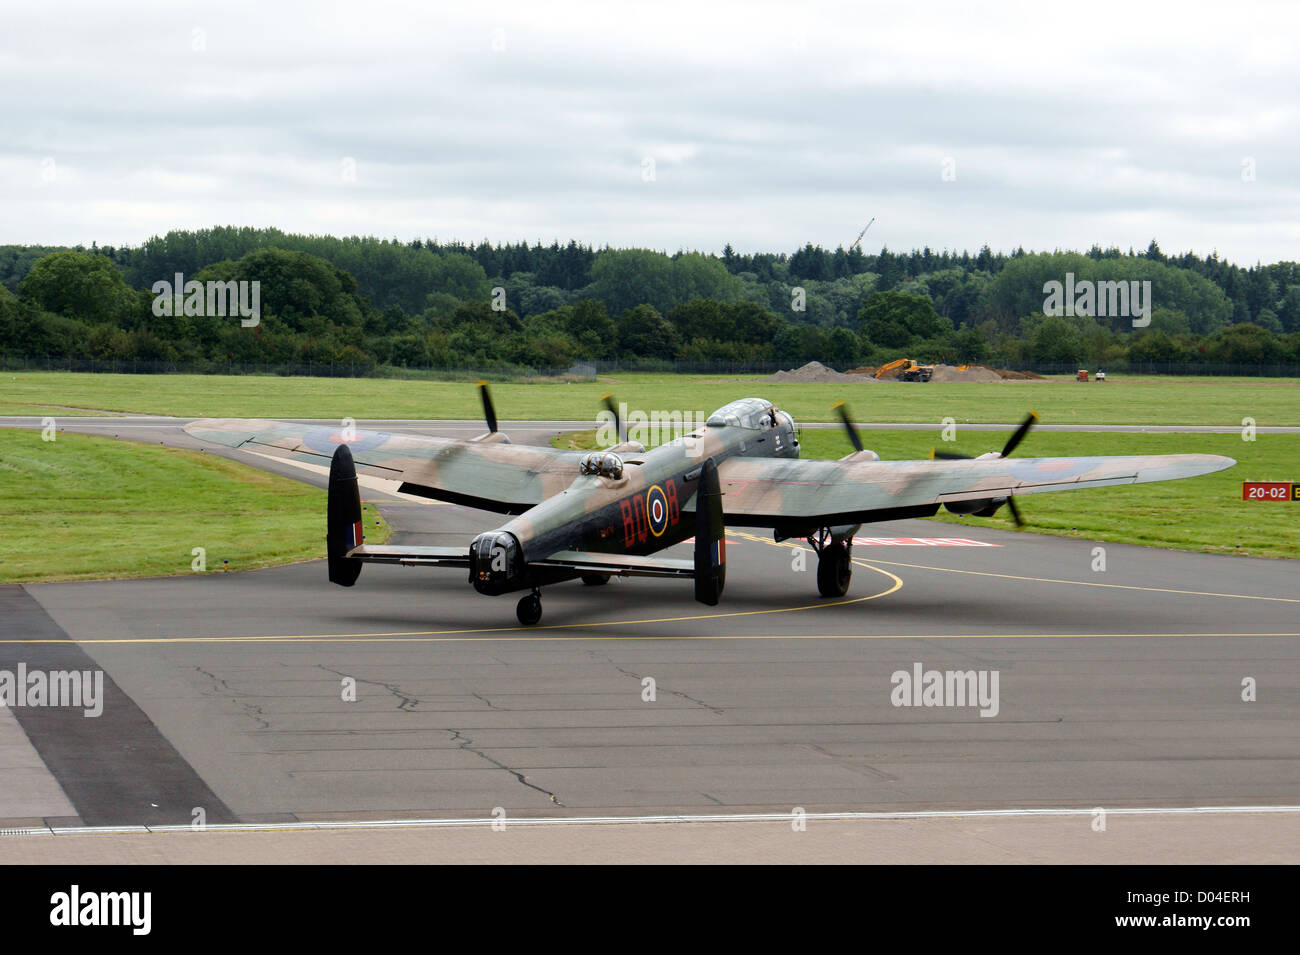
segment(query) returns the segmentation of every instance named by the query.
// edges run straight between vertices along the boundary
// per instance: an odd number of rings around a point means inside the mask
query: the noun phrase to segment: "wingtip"
[[[191,437],[213,444],[236,447],[244,441],[248,436],[275,424],[274,422],[256,419],[208,418],[193,419],[182,426],[182,430]]]

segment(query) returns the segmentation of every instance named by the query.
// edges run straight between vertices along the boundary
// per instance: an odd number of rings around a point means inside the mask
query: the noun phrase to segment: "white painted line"
[[[386,829],[491,827],[503,823],[507,826],[561,826],[708,823],[788,822],[797,817],[792,812],[742,814],[684,814],[637,816],[551,817],[520,817],[501,820],[490,817],[404,820],[308,821],[289,823],[266,823],[216,824],[197,829],[190,825],[150,826],[49,827],[0,830],[0,834],[45,835],[178,833],[183,832],[241,832],[319,830],[382,830]],[[1173,815],[1298,814],[1300,806],[1261,806],[1168,807],[1162,808],[1057,808],[875,812],[811,812],[802,814],[799,818],[817,821],[886,821],[940,819],[1064,817],[1092,816],[1100,809],[1108,815],[1150,816]]]

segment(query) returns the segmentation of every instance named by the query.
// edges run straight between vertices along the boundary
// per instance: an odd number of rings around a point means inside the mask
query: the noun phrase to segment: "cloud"
[[[943,3],[893,10],[854,5],[650,3],[537,4],[513,1],[495,4],[200,4],[180,10],[140,3],[31,6],[9,14],[0,46],[0,78],[7,92],[0,156],[0,242],[133,244],[170,229],[227,224],[272,225],[291,231],[497,241],[557,239],[666,248],[790,250],[804,243],[847,244],[873,214],[872,242],[899,248],[1080,248],[1096,242],[1142,248],[1155,236],[1167,252],[1212,250],[1243,263],[1295,258],[1300,219],[1300,134],[1294,97],[1300,74],[1293,48],[1300,13],[1286,6],[1234,5],[1231,12],[1102,2],[1059,17],[1039,5]]]

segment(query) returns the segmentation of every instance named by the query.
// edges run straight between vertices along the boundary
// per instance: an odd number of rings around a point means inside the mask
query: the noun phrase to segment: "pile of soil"
[[[932,380],[943,382],[989,382],[1003,380],[1047,380],[1044,376],[1028,371],[1018,371],[1003,369],[996,369],[980,364],[961,368],[941,364],[935,366]],[[849,370],[844,374],[873,381],[896,380],[900,369],[883,379],[874,379],[878,366],[860,366]],[[771,380],[796,380],[791,378],[778,379],[774,376]],[[780,373],[787,375],[797,373]]]
[[[770,382],[831,383],[859,383],[865,380],[861,376],[842,373],[836,371],[816,361],[812,361],[798,369],[787,371],[779,371],[764,380]]]
[[[995,369],[1002,379],[1009,380],[1047,380],[1044,376],[1028,371],[1017,371],[1001,369]]]
[[[975,365],[964,369],[960,369],[954,366],[940,364],[935,366],[931,380],[935,382],[994,382],[1001,381],[1002,377],[998,372],[981,365]]]

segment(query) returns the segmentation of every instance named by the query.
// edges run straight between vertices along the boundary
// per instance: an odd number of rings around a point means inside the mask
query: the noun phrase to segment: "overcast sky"
[[[156,4],[116,2],[7,4],[0,37],[0,243],[134,244],[172,229],[237,224],[319,233],[500,241],[576,239],[598,245],[789,251],[807,242],[847,246],[873,215],[865,247],[1033,249],[1145,246],[1155,236],[1165,251],[1213,251],[1242,264],[1300,259],[1300,5],[1071,3],[1052,13],[1041,3],[911,3],[827,5],[689,2],[558,4],[541,2]]]

